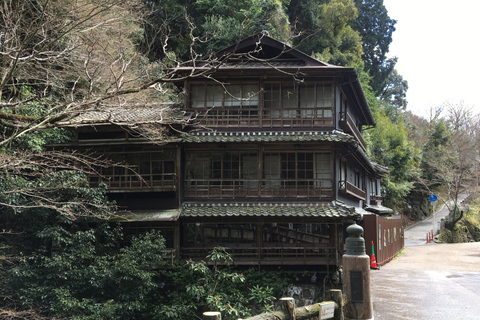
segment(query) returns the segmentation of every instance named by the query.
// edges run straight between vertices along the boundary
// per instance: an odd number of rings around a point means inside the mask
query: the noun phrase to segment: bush
[[[447,229],[442,230],[442,231],[439,237],[439,240],[446,243],[463,243],[468,242],[468,235],[467,237],[468,229],[463,225],[459,224],[455,225],[453,232]]]

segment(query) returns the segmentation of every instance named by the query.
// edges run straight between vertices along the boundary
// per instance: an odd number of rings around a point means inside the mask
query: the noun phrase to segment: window
[[[373,196],[377,196],[377,180],[372,178],[373,179],[369,182],[371,182],[371,186],[370,195]]]
[[[186,171],[186,181],[195,182],[196,185],[232,185],[234,184],[241,185],[255,186],[258,181],[257,171],[258,162],[256,153],[222,152],[192,152],[187,154]]]
[[[99,168],[99,172],[101,173],[101,177],[91,175],[90,180],[92,184],[96,185],[100,180],[105,183],[111,188],[129,189],[134,188],[154,187],[175,188],[175,182],[176,171],[175,160],[175,150],[165,150],[161,152],[117,153],[106,154],[107,158],[121,165],[104,168]]]
[[[354,184],[356,187],[361,189],[362,188],[361,181],[361,174],[359,170],[355,170],[354,183]]]
[[[347,170],[347,162],[346,160],[342,158],[340,161],[340,174],[339,185],[339,189],[344,190],[346,190],[346,186]]]
[[[266,153],[264,156],[264,169],[263,176],[265,186],[274,186],[279,187],[281,182],[284,187],[292,187],[311,186],[315,185],[324,188],[331,188],[332,184],[331,165],[331,157],[329,153],[307,153],[301,152],[295,153]]]
[[[310,82],[298,84],[291,81],[290,82],[242,83],[231,83],[223,85],[215,83],[193,83],[189,86],[188,99],[189,110],[199,115],[207,124],[217,126],[248,126],[252,125],[273,126],[279,126],[286,125],[290,126],[315,125],[333,125],[334,90],[331,82]]]
[[[260,90],[258,84],[232,84],[223,86],[219,84],[192,84],[190,87],[190,94],[189,99],[191,108],[198,109],[223,108],[228,109],[249,108],[257,108],[259,99],[258,94]]]
[[[189,223],[185,225],[185,241],[187,246],[201,246],[233,245],[238,244],[247,245],[249,244],[253,246],[255,244],[256,228],[255,224],[236,223],[229,224]]]
[[[315,174],[315,178],[318,182],[322,188],[331,188],[332,186],[332,178],[331,174],[332,170],[331,165],[331,158],[330,154],[317,154],[316,157],[316,162],[315,167],[316,169]]]
[[[333,122],[333,86],[329,83],[309,83],[297,85],[290,83],[265,83],[264,98],[264,116],[271,118],[292,118],[315,119],[327,119]]]
[[[332,159],[330,153],[295,152],[272,152],[262,153],[221,151],[223,152],[206,152],[197,151],[186,153],[185,178],[186,197],[227,197],[234,198],[257,197],[332,197]]]

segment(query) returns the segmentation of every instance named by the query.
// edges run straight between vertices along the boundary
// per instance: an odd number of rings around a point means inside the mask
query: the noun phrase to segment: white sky
[[[466,105],[473,107],[476,113],[480,113],[480,0],[384,0],[384,4],[391,18],[397,20],[396,28],[390,48],[389,57],[398,56],[398,61],[396,67],[397,71],[408,81],[409,88],[407,92],[408,110],[420,116],[427,117],[430,108],[435,108],[447,101],[456,104],[462,102]]]

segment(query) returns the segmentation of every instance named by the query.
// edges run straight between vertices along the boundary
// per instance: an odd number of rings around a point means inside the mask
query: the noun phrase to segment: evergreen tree
[[[380,104],[374,114],[376,125],[374,129],[368,131],[367,135],[369,143],[369,151],[370,155],[374,161],[389,168],[390,172],[382,182],[382,187],[385,191],[385,201],[387,206],[400,208],[404,203],[405,196],[412,190],[419,176],[418,166],[420,155],[412,142],[408,140],[407,127],[404,121],[403,115],[397,112],[397,109],[390,105],[384,104]]]
[[[379,98],[382,100],[387,101],[392,105],[398,108],[405,110],[407,106],[406,93],[408,89],[408,81],[404,80],[402,75],[399,74],[397,70],[393,70],[390,74],[386,80],[382,91]]]
[[[382,94],[388,78],[393,71],[396,63],[396,59],[387,59],[386,56],[389,50],[389,46],[392,41],[392,36],[395,29],[396,20],[390,18],[382,0],[354,0],[356,6],[358,10],[358,16],[351,24],[354,30],[359,31],[363,44],[363,50],[362,57],[365,64],[365,69],[369,72],[372,77],[371,85],[377,96]]]
[[[296,37],[294,43],[298,49],[322,61],[336,65],[349,66],[357,66],[361,61],[361,39],[357,31],[353,30],[349,24],[357,15],[357,10],[352,2],[348,0],[332,0],[330,1],[320,1],[314,2],[302,1],[298,1],[299,8],[294,7],[295,0],[290,4],[289,11],[290,19],[295,18],[298,23],[297,27],[303,28],[306,27],[307,29],[300,30],[300,36]]]

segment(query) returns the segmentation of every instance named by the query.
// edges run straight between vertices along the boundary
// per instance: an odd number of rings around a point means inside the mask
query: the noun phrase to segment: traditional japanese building
[[[180,76],[204,69],[204,77],[186,77],[175,84],[185,92],[183,104],[170,105],[197,120],[197,125],[177,128],[181,133],[167,144],[159,146],[123,130],[121,125],[128,117],[155,119],[166,105],[149,106],[135,112],[119,111],[104,122],[98,114],[94,125],[78,129],[74,147],[94,150],[124,165],[102,169],[101,176],[91,176],[91,185],[106,183],[109,197],[117,202],[131,232],[155,228],[162,230],[168,245],[178,258],[203,258],[214,246],[224,246],[233,255],[234,263],[241,265],[308,265],[334,267],[340,264],[344,248],[345,226],[361,218],[365,210],[383,213],[391,211],[381,205],[380,180],[388,170],[369,161],[361,131],[376,125],[354,69],[326,64],[263,34],[257,34],[217,53],[215,71],[207,63],[173,70]],[[64,124],[74,126],[77,121],[91,121],[87,117]]]

